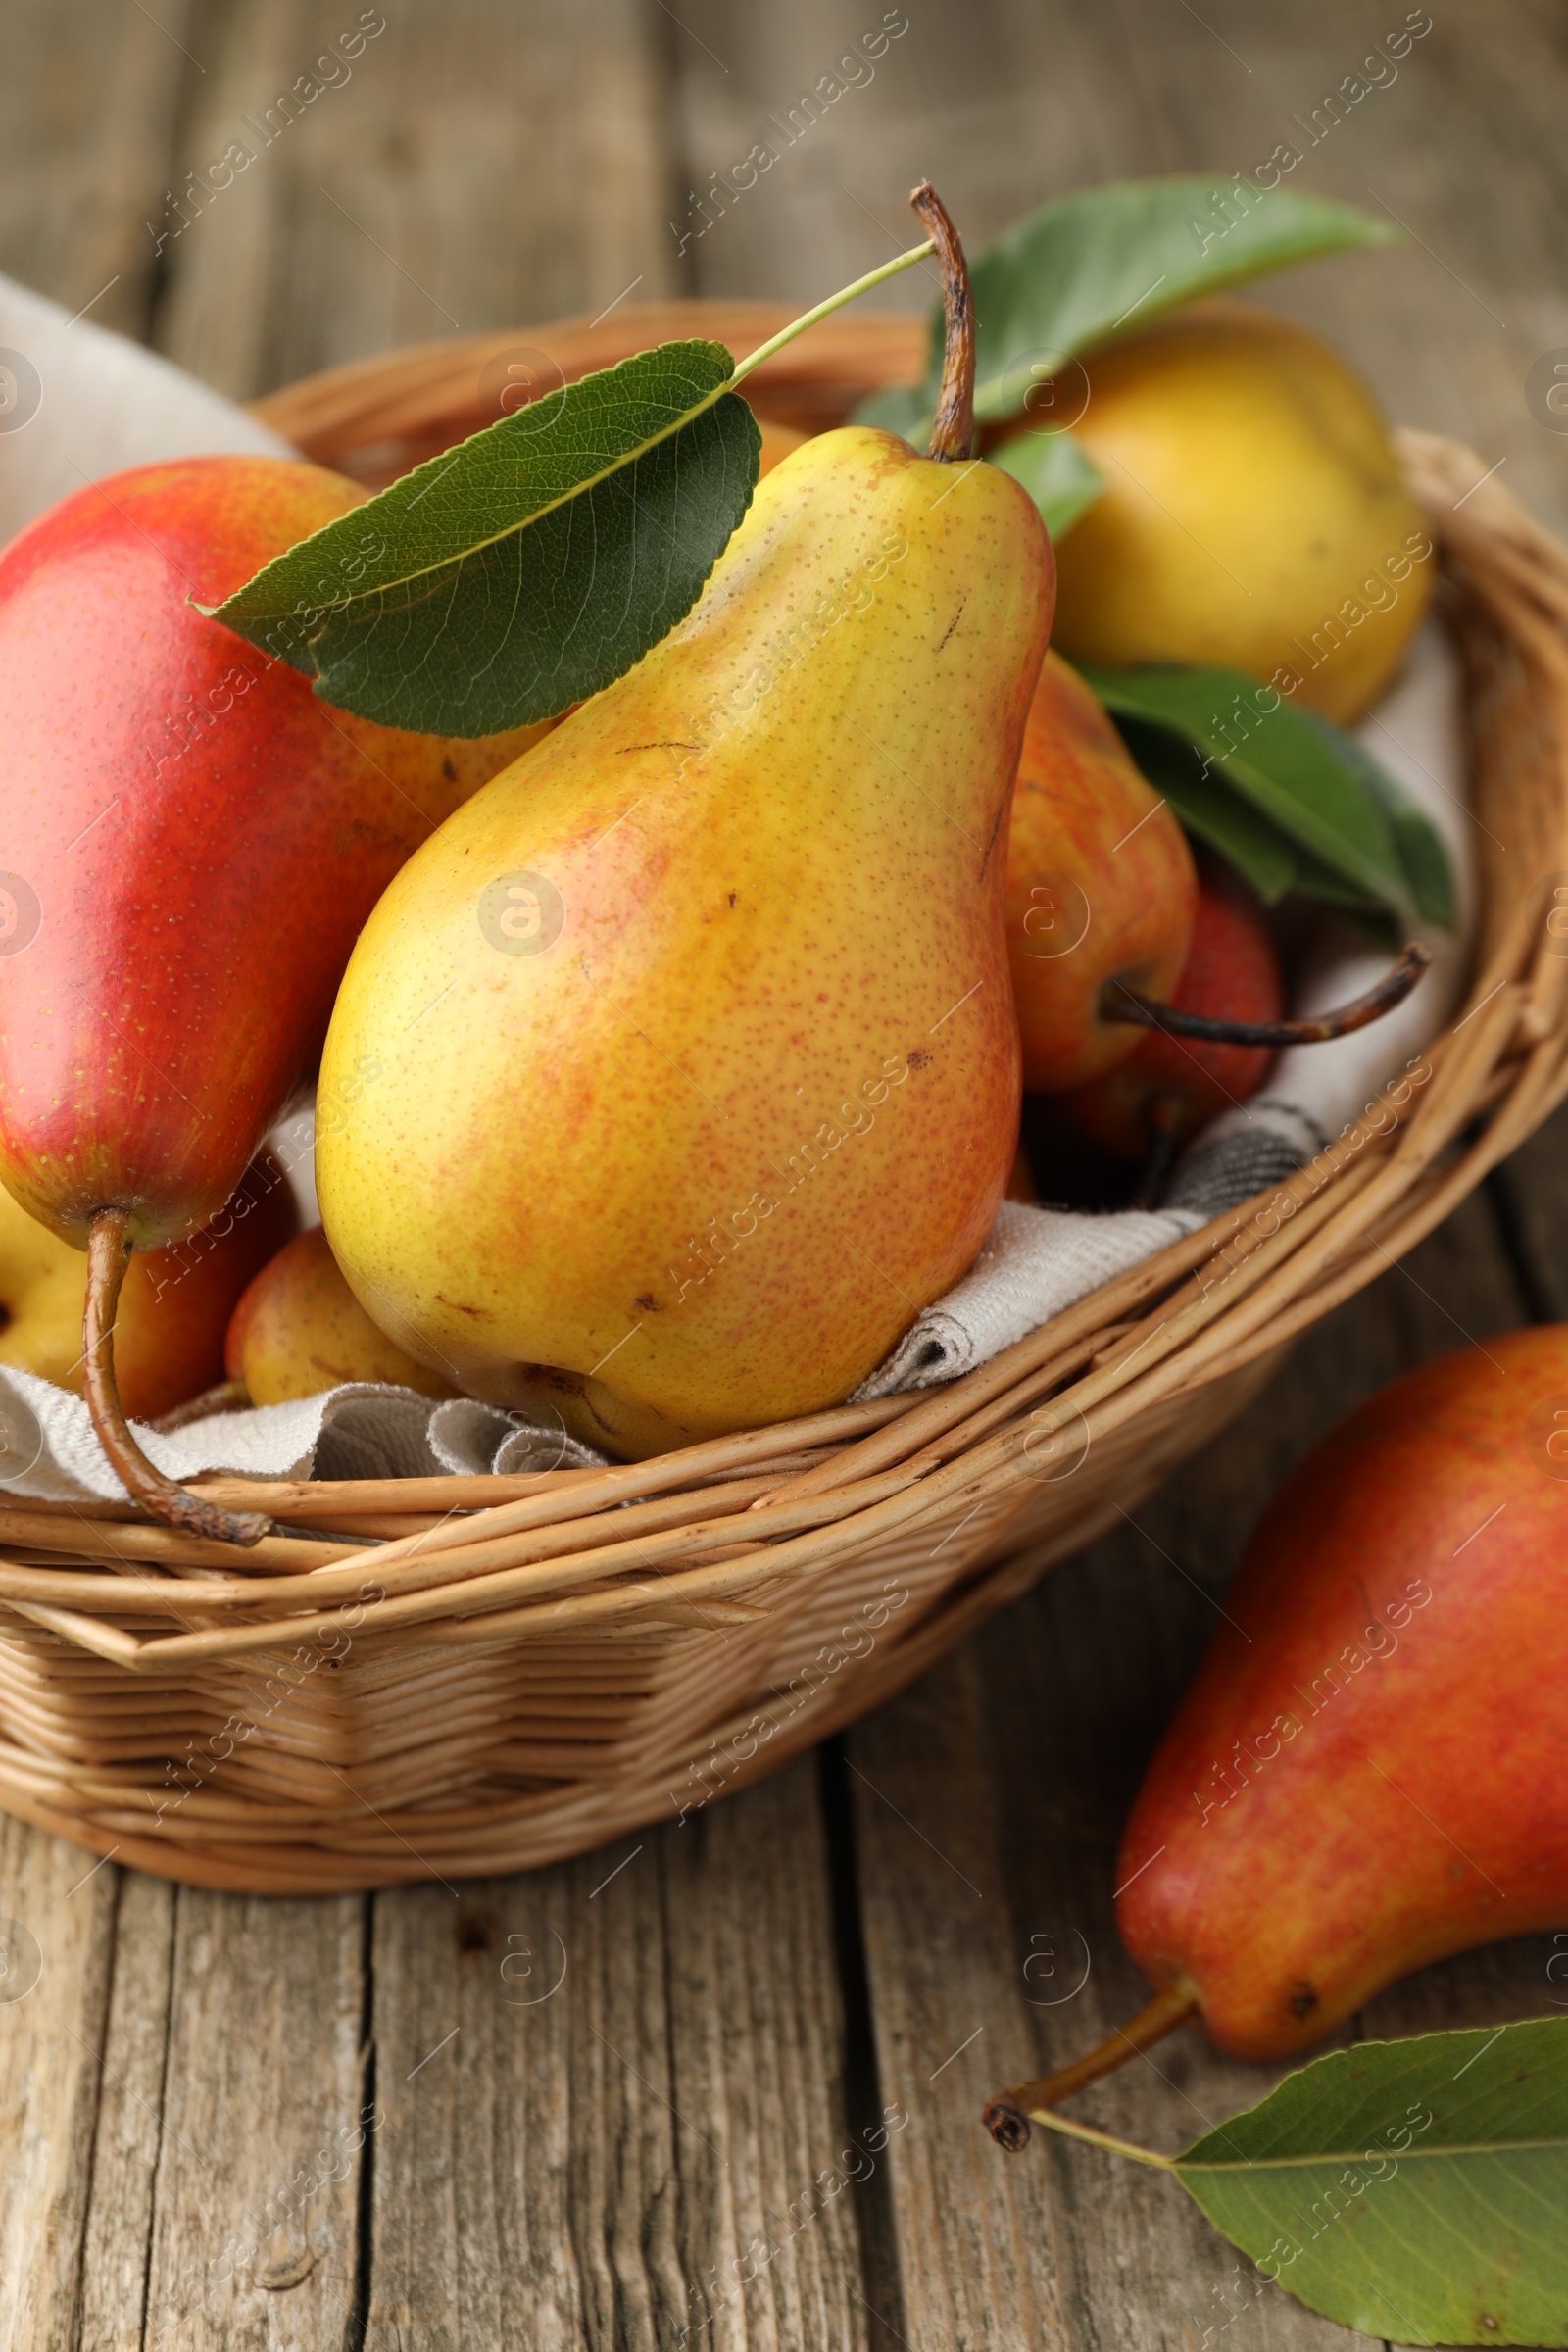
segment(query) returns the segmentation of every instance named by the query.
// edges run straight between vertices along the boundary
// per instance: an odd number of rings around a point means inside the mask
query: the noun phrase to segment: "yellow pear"
[[[1088,406],[1073,431],[1105,477],[1106,491],[1061,541],[1055,641],[1069,655],[1118,667],[1162,661],[1234,667],[1344,723],[1362,713],[1390,681],[1429,602],[1435,568],[1431,538],[1403,480],[1386,422],[1368,387],[1333,348],[1289,320],[1240,303],[1212,300],[1087,359]]]
[[[383,1073],[317,1151],[325,1230],[349,1283],[402,1346],[494,1402],[558,1407],[574,1435],[632,1457],[843,1399],[924,1307],[965,1271],[986,1237],[1014,1160],[1020,1078],[1002,900],[1012,773],[1050,625],[1053,556],[1033,503],[997,467],[966,465],[962,334],[932,460],[882,430],[849,427],[808,441],[767,475],[687,621],[443,825],[388,889],[359,940],[330,1024],[322,1088],[370,1057]]]
[[[406,1386],[431,1397],[448,1398],[459,1394],[449,1383],[406,1355],[373,1322],[341,1275],[320,1226],[298,1235],[254,1277],[235,1305],[225,1341],[225,1370],[230,1379],[244,1382],[253,1405],[266,1405],[313,1396],[347,1383],[382,1383]]]

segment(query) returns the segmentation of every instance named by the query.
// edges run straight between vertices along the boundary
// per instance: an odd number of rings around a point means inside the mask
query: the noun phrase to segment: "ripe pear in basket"
[[[688,620],[444,825],[382,899],[358,944],[331,1021],[322,1085],[372,1062],[383,1074],[353,1119],[318,1146],[318,1184],[331,1248],[368,1310],[409,1353],[455,1371],[470,1393],[515,1408],[546,1391],[576,1437],[633,1458],[840,1401],[977,1255],[1006,1183],[1017,1140],[1020,1061],[1004,923],[1007,817],[1015,762],[1049,630],[1054,566],[1038,510],[997,467],[969,467],[973,354],[961,254],[945,217],[924,213],[945,264],[948,363],[929,458],[889,432],[849,426],[808,442],[766,476]]]
[[[319,1225],[297,1235],[256,1273],[234,1305],[223,1348],[224,1368],[230,1382],[255,1405],[268,1405],[321,1394],[341,1385],[363,1383],[407,1387],[440,1400],[457,1394],[448,1382],[405,1355],[370,1319],[342,1277]]]
[[[1051,1093],[1084,1084],[1134,1053],[1140,1042],[1135,1026],[1107,1015],[1107,988],[1113,981],[1163,1001],[1181,975],[1193,929],[1198,887],[1193,858],[1180,822],[1136,766],[1111,718],[1086,681],[1054,652],[1049,652],[1033,699],[1014,786],[1007,863],[1007,933],[1011,973],[1022,1037],[1024,1087]]]
[[[1284,1007],[1284,977],[1259,906],[1237,875],[1217,858],[1206,859],[1187,957],[1164,1011],[1206,1016],[1231,1034],[1231,1043],[1181,1035],[1162,1029],[1145,1032],[1118,1064],[1064,1094],[1058,1106],[1067,1126],[1113,1155],[1143,1163],[1139,1200],[1144,1205],[1156,1201],[1176,1151],[1211,1119],[1259,1091],[1275,1058],[1268,1045],[1234,1042],[1243,1025],[1265,1038],[1281,1025]]]
[[[1057,640],[1068,654],[1116,666],[1170,661],[1234,666],[1346,724],[1370,707],[1394,676],[1431,598],[1433,547],[1373,393],[1336,348],[1297,324],[1249,304],[1222,298],[1198,303],[1090,355],[1083,364],[1084,408],[1075,435],[1102,471],[1106,487],[1062,542]]]
[[[188,1240],[132,1257],[118,1305],[115,1359],[118,1390],[126,1413],[146,1421],[192,1402],[203,1405],[224,1375],[224,1342],[231,1311],[253,1278],[298,1231],[298,1209],[281,1168],[269,1152],[261,1154],[218,1217]],[[41,1225],[0,1189],[0,1361],[82,1393],[81,1331],[88,1267],[84,1255]]]
[[[1168,1145],[1181,1143],[1217,1110],[1256,1090],[1275,1046],[1326,1041],[1393,1008],[1418,977],[1425,952],[1408,949],[1370,999],[1305,1023],[1282,1022],[1281,975],[1254,898],[1224,860],[1210,855],[1203,893],[1182,824],[1136,765],[1108,712],[1085,679],[1054,652],[1048,652],[1031,705],[1014,785],[1007,860],[1007,942],[1027,1090],[1067,1096],[1076,1123],[1106,1149],[1140,1158],[1149,1141],[1133,1112],[1160,1076],[1181,1100],[1176,1117],[1162,1122]]]
[[[198,1501],[153,1469],[128,1430],[114,1380],[111,1334],[129,1254],[180,1241],[220,1209],[319,1049],[334,991],[361,922],[409,851],[539,729],[466,744],[402,733],[328,710],[285,661],[259,652],[201,613],[268,560],[361,502],[356,486],[316,466],[272,459],[207,458],[136,468],[75,494],[26,528],[0,557],[0,1179],[34,1218],[89,1254],[83,1348],[85,1392],[103,1446],[131,1494],[158,1517],[231,1541],[255,1541],[266,1523]]]

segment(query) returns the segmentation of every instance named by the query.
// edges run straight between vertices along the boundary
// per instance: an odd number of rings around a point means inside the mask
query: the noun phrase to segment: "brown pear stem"
[[[271,1522],[261,1514],[230,1512],[199,1498],[165,1476],[146,1458],[131,1432],[120,1400],[113,1364],[113,1332],[120,1295],[132,1250],[127,1212],[107,1207],[95,1213],[89,1227],[87,1287],[83,1322],[83,1386],[94,1428],[110,1463],[135,1502],[165,1525],[211,1540],[250,1546],[270,1530]]]
[[[988,2101],[982,2119],[999,2146],[1008,2153],[1020,2153],[1031,2137],[1029,2113],[1054,2106],[1122,2065],[1127,2059],[1149,2048],[1197,2012],[1200,2005],[1198,1989],[1184,1975],[1159,1991],[1126,2027],[1115,2029],[1104,2041],[1076,2061],[1044,2078],[1012,2086]]]
[[[1431,952],[1424,945],[1407,942],[1396,963],[1372,988],[1346,1004],[1315,1018],[1260,1022],[1231,1021],[1182,1009],[1145,998],[1115,978],[1105,985],[1100,1009],[1105,1020],[1141,1025],[1169,1034],[1220,1044],[1271,1048],[1331,1041],[1373,1023],[1399,1004],[1410,993],[1431,961]]]
[[[156,1416],[148,1418],[145,1425],[161,1434],[171,1434],[203,1419],[249,1408],[253,1402],[244,1380],[224,1380]]]
[[[912,190],[909,202],[931,239],[942,274],[945,320],[945,358],[940,389],[927,456],[939,462],[965,462],[971,454],[975,431],[973,406],[975,356],[972,297],[964,255],[954,222],[928,181]]]

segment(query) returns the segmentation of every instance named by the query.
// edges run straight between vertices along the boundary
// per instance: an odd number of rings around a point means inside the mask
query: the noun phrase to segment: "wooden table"
[[[976,2122],[990,2089],[1082,2048],[1143,1997],[1111,1926],[1113,1841],[1145,1760],[1214,1622],[1217,1594],[1271,1486],[1343,1408],[1417,1361],[1505,1326],[1568,1313],[1562,1117],[1403,1265],[1310,1335],[1267,1396],[1118,1535],[1070,1564],[895,1704],[752,1792],[536,1877],[330,1900],[248,1901],[170,1887],[11,1823],[0,1829],[0,1907],[38,1940],[42,1973],[26,1999],[0,2003],[0,2343],[64,2352],[124,2347],[557,2347],[1006,2352],[1054,2346],[1322,2348],[1348,2340],[1259,2281],[1163,2180],[1059,2142],[1004,2160]],[[251,124],[358,20],[348,0],[19,0],[0,24],[0,267],[242,396],[391,344],[683,291],[816,298],[910,241],[906,188],[930,172],[973,242],[1080,180],[1185,169],[1227,177],[1289,139],[1304,150],[1296,184],[1383,207],[1410,226],[1409,244],[1288,276],[1267,299],[1339,337],[1401,418],[1460,435],[1561,528],[1568,445],[1532,418],[1522,389],[1531,361],[1568,339],[1568,40],[1550,0],[1443,10],[1397,70],[1308,145],[1312,109],[1405,14],[1390,0],[1258,10],[1239,1],[907,1],[907,10],[643,0],[385,0],[385,24],[263,148]],[[1167,2148],[1257,2095],[1264,2078],[1185,2033],[1084,2103],[1110,2130]],[[1429,1971],[1374,2003],[1352,2031],[1370,2036],[1547,2011],[1549,1943],[1536,1938]],[[244,137],[256,162],[175,236],[184,175]],[[759,140],[778,161],[723,214],[697,199]],[[842,2155],[891,2109],[905,2119],[857,2184],[826,2193]],[[791,108],[830,73],[843,92],[791,131]],[[899,30],[874,61],[838,65],[877,23]]]

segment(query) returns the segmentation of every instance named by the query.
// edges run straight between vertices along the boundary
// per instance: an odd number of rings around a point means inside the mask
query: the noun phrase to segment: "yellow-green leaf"
[[[1174,2161],[1177,2176],[1220,2229],[1297,2298],[1348,2327],[1404,2344],[1568,2346],[1568,2018],[1551,2018],[1336,2050],[1292,2075],[1255,2108],[1207,2133]]]

